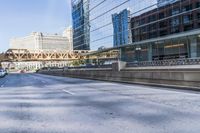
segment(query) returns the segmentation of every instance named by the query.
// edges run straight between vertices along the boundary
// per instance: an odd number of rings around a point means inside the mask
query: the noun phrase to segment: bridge
[[[54,61],[52,60],[57,61],[72,60],[81,59],[85,58],[80,54],[87,53],[90,51],[60,51],[54,50],[56,51],[44,50],[30,50],[32,51],[25,49],[10,49],[5,52],[6,53],[1,54],[1,60],[4,61],[11,61],[9,62],[18,61]]]
[[[0,61],[3,68],[13,69],[18,70],[26,69],[28,70],[32,70],[39,69],[43,67],[63,67],[68,66],[74,61],[79,60],[94,60],[98,61],[102,60],[106,61],[117,60],[119,57],[119,52],[118,50],[98,51],[78,50],[74,51],[58,50],[37,50],[17,49],[9,49],[4,53],[0,54]]]
[[[68,61],[84,59],[114,59],[118,58],[119,54],[120,53],[116,50],[107,51],[99,53],[97,52],[95,53],[91,51],[85,50],[66,51],[64,49],[63,51],[59,50],[53,50],[55,51],[49,50],[36,50],[18,49],[9,49],[4,53],[0,54],[0,61],[3,62],[9,62],[32,61]],[[91,53],[93,54],[90,54]]]

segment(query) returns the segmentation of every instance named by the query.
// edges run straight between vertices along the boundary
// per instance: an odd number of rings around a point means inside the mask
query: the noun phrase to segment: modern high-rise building
[[[127,44],[130,44],[132,39],[131,38],[130,21],[130,11],[127,9],[124,10],[119,13],[114,14],[112,15],[113,29],[113,39],[114,47]]]
[[[179,1],[169,4],[165,6],[159,7],[140,14],[131,18],[132,42],[132,44],[122,48],[122,59],[129,62],[142,61],[150,61],[161,60],[191,58],[200,58],[200,0],[179,0]]]
[[[76,50],[90,50],[90,24],[89,17],[90,19],[89,12],[89,8],[90,0],[72,0],[72,12],[73,30],[73,49]]]

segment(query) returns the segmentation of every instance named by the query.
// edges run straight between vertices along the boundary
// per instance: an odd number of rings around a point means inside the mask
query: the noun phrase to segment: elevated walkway
[[[119,55],[119,51],[117,50],[108,51],[104,52],[96,52],[85,50],[76,50],[72,51],[60,50],[36,50],[18,49],[9,49],[4,53],[0,54],[0,61],[5,62],[16,62],[29,61],[63,61],[82,60],[91,60],[95,59],[96,60],[115,60],[117,59]]]

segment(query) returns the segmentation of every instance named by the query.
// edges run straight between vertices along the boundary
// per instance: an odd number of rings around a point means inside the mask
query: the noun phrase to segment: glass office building
[[[90,32],[89,13],[89,8],[90,0],[72,0],[72,12],[73,30],[73,46],[74,50],[90,50]]]
[[[112,15],[113,29],[114,30],[113,39],[114,47],[122,45],[130,44],[132,39],[131,38],[130,21],[130,11],[127,9],[124,10],[119,13],[114,14]]]
[[[126,47],[122,47],[121,50],[122,55],[121,59],[128,62],[141,61],[145,61],[166,60],[170,59],[191,58],[200,58],[200,0],[180,0],[173,3],[168,4],[151,10],[141,14],[137,16],[133,16],[131,19],[132,41],[133,43]]]

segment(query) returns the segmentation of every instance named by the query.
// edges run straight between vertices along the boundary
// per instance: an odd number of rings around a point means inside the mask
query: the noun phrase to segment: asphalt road
[[[96,81],[57,77],[35,74],[10,74],[7,77],[0,79],[0,133],[200,133],[200,94],[197,92],[176,90],[172,90],[167,88],[160,88],[144,86],[113,83]]]

